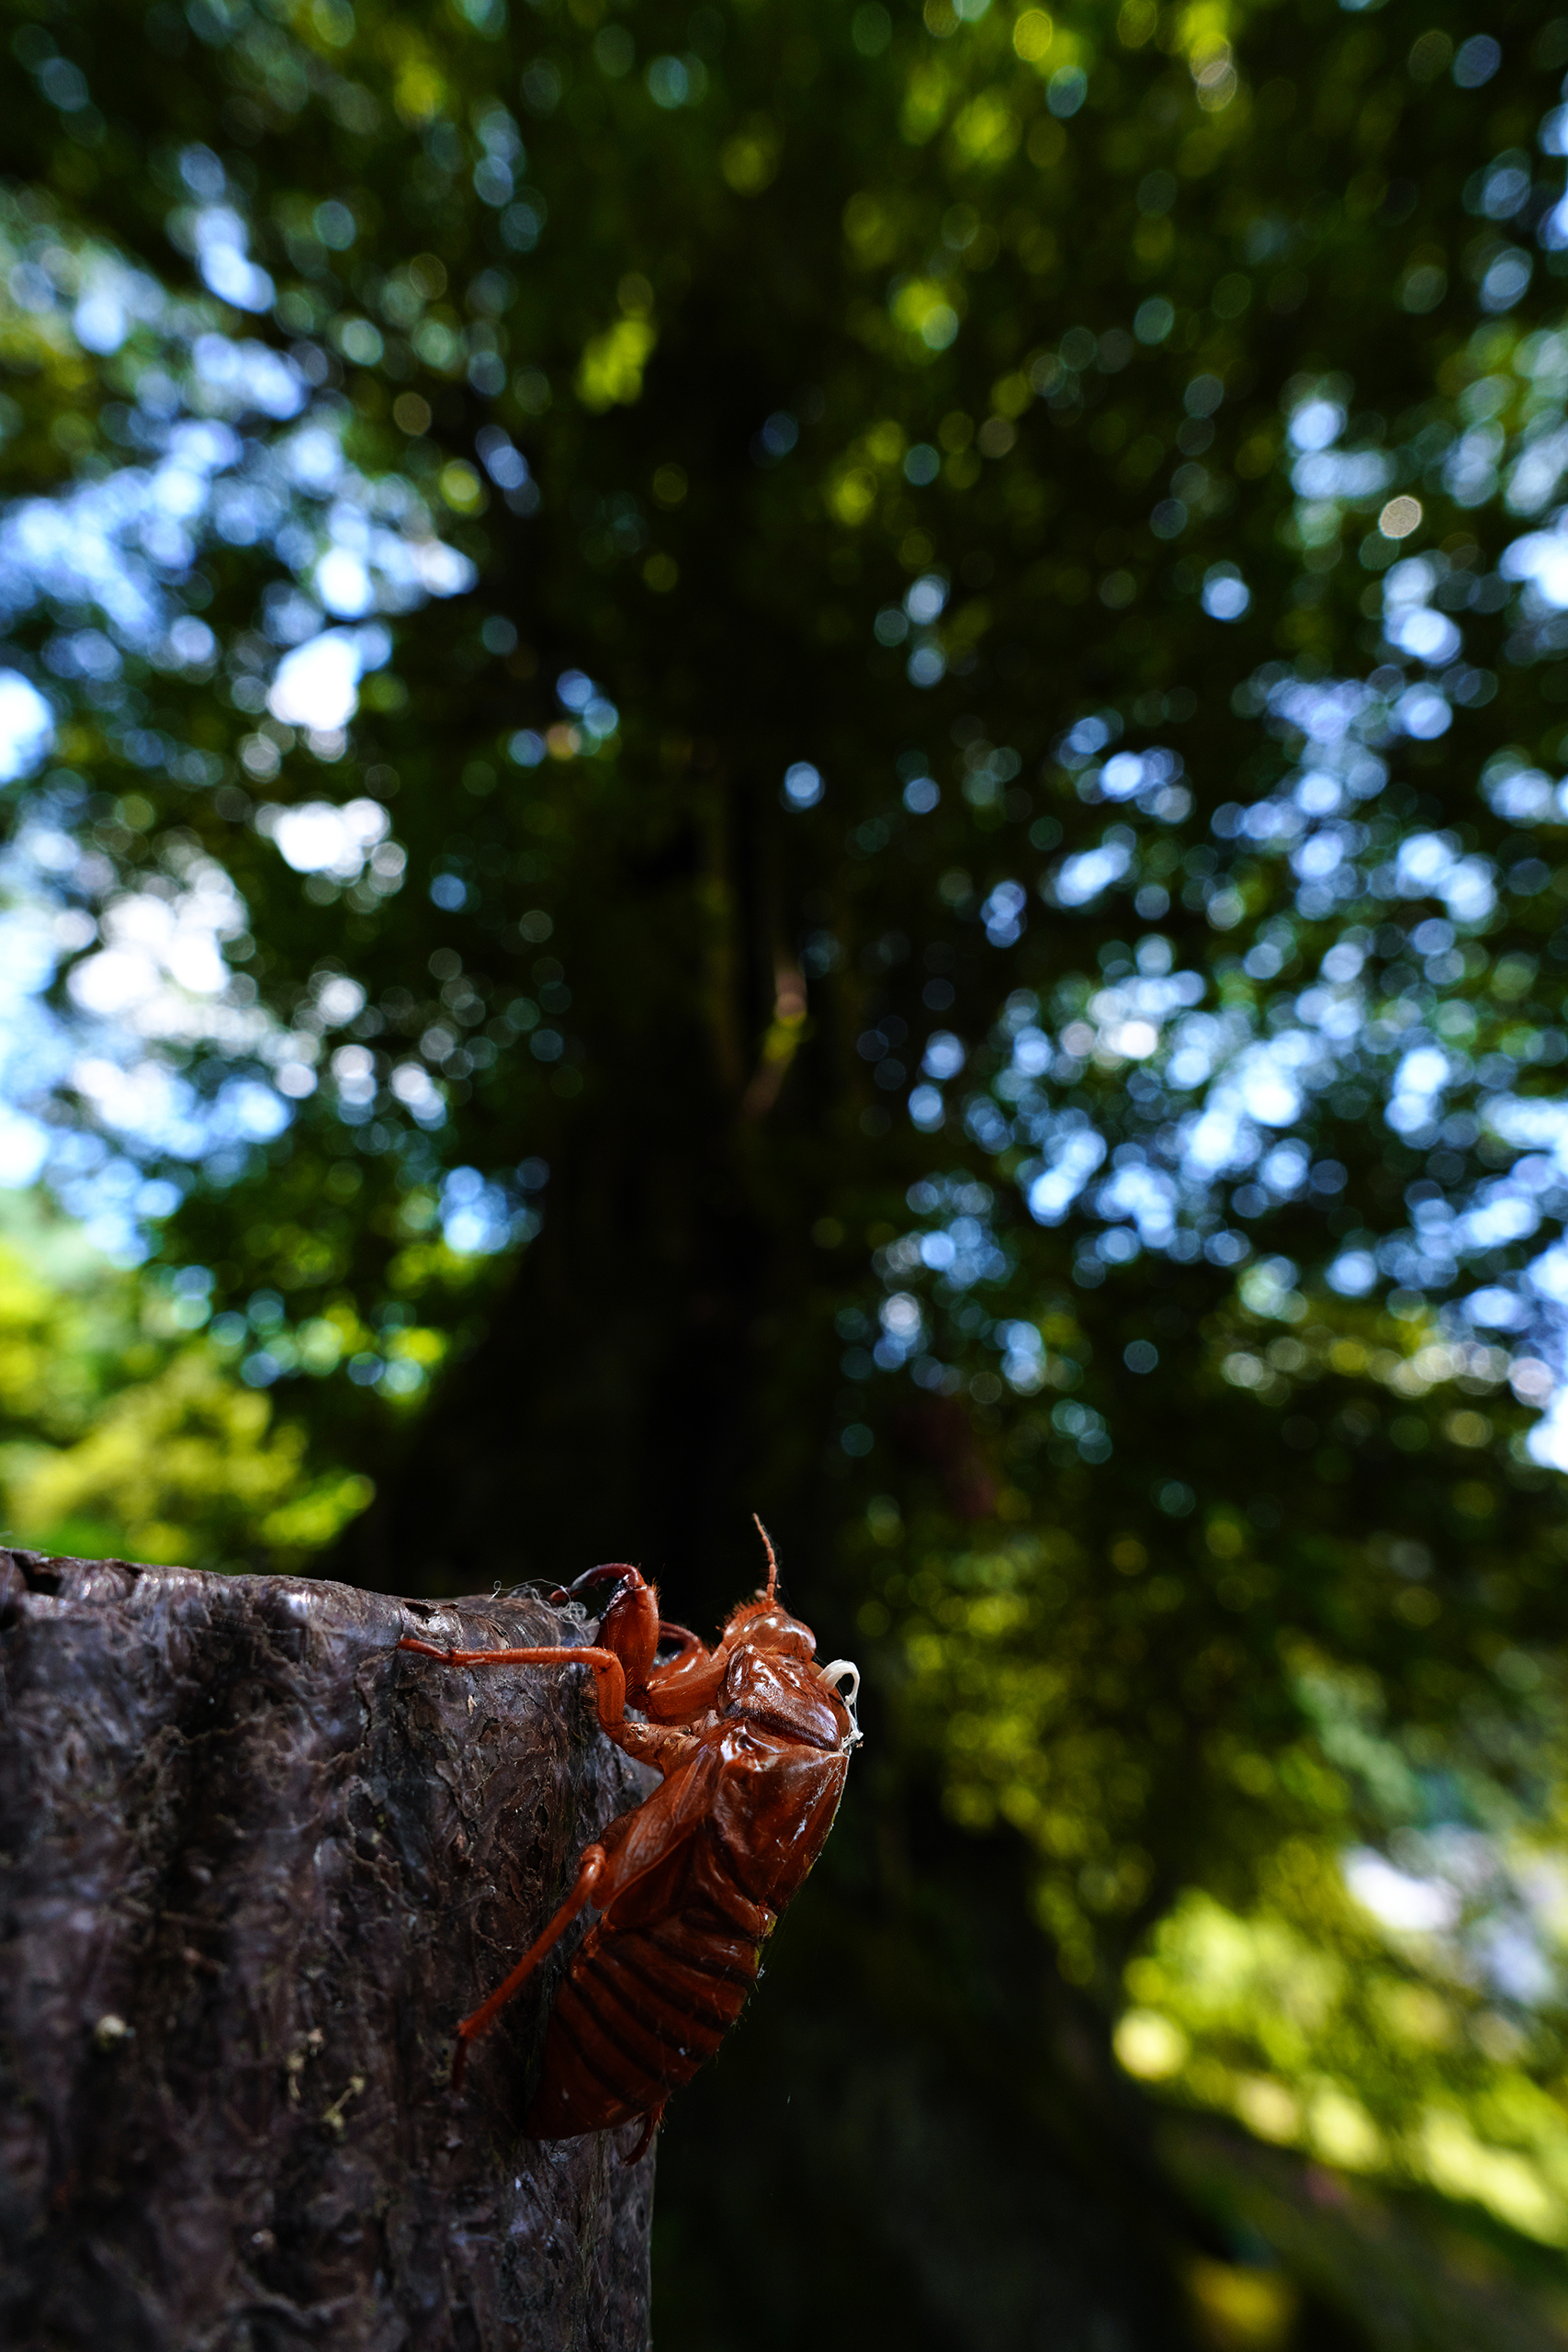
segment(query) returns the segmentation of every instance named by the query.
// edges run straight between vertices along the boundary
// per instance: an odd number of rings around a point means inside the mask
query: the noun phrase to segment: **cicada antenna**
[[[778,1570],[775,1551],[770,1536],[759,1515],[753,1512],[753,1519],[765,1549],[768,1564],[768,1573],[764,1597],[770,1604],[775,1600]]]

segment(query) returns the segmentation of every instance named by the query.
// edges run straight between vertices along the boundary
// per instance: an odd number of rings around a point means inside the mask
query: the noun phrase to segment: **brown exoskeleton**
[[[857,1728],[858,1668],[844,1660],[817,1666],[812,1631],[777,1603],[774,1550],[758,1521],[769,1560],[765,1589],[733,1610],[715,1647],[659,1616],[658,1595],[634,1566],[593,1567],[553,1600],[585,1600],[601,1606],[594,1645],[457,1651],[406,1638],[398,1646],[457,1668],[497,1664],[586,1667],[594,1674],[600,1726],[623,1751],[662,1773],[661,1786],[583,1849],[571,1893],[504,1982],[459,2026],[454,2080],[460,2080],[468,2049],[522,1987],[585,1905],[601,1914],[574,1955],[550,2017],[540,2078],[524,2121],[531,2137],[567,2137],[645,2119],[641,2154],[672,2089],[687,2082],[736,2019],[757,1976],[761,1946],[823,1849],[842,1793]]]

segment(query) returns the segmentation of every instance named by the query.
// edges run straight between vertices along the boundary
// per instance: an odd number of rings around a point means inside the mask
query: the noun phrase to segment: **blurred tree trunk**
[[[796,1566],[826,1528],[819,1487],[832,1399],[829,1287],[808,1227],[843,1184],[843,1148],[854,1114],[812,1064],[763,1119],[747,1106],[775,989],[767,924],[756,916],[771,888],[764,860],[738,823],[737,797],[712,783],[702,820],[674,830],[658,861],[606,822],[573,904],[573,1023],[590,1041],[597,1080],[570,1107],[555,1106],[544,1225],[470,1352],[446,1374],[415,1431],[365,1457],[378,1499],[341,1538],[332,1571],[367,1587],[408,1579],[419,1591],[446,1593],[541,1574],[565,1577],[591,1560],[630,1557],[660,1579],[678,1617],[708,1627],[753,1583],[759,1558],[749,1514],[759,1509]],[[803,1344],[799,1321],[817,1287],[823,1323]]]
[[[637,2347],[646,2344],[652,2155],[626,2167],[632,2132],[541,2144],[519,2137],[525,2082],[550,1988],[521,2000],[477,2052],[461,2097],[447,2088],[454,2021],[496,1982],[560,1897],[580,1847],[636,1792],[571,1678],[517,1670],[458,1677],[394,1649],[404,1631],[481,1645],[576,1638],[536,1599],[413,1605],[338,1586],[0,1553],[0,1858],[6,1883],[0,2006],[0,2335],[16,2352],[290,2347]]]

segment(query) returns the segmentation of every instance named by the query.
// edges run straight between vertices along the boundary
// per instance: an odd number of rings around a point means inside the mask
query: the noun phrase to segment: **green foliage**
[[[1474,1357],[1437,1344],[1416,1325],[1341,1313],[1338,1328],[1297,1321],[1283,1349],[1292,1388],[1332,1382],[1346,1397],[1330,1426],[1357,1428],[1365,1482],[1352,1482],[1349,1453],[1318,1456],[1313,1506],[1288,1527],[1269,1507],[1268,1404],[1242,1453],[1247,1487],[1212,1474],[1215,1499],[1200,1521],[1183,1487],[1177,1520],[1111,1492],[1108,1516],[1058,1487],[1044,1525],[1027,1525],[1029,1467],[998,1498],[1015,1526],[983,1552],[936,1551],[939,1519],[874,1498],[866,1534],[892,1562],[860,1616],[868,1634],[901,1625],[905,1728],[940,1767],[948,1811],[974,1830],[1009,1822],[1035,1849],[1038,1913],[1071,1980],[1125,1983],[1116,2049],[1131,2073],[1236,2117],[1261,2136],[1382,2182],[1428,2184],[1549,2245],[1568,2239],[1560,2151],[1567,2084],[1561,2014],[1486,1999],[1476,1938],[1508,1910],[1506,1862],[1480,1873],[1454,1933],[1390,1933],[1347,1892],[1342,1856],[1393,1846],[1416,1870],[1435,1859],[1419,1834],[1437,1815],[1484,1824],[1536,1897],[1534,1931],[1562,1967],[1561,1672],[1506,1639],[1499,1623],[1536,1594],[1550,1634],[1562,1532],[1512,1498],[1465,1475],[1489,1434],[1456,1384],[1475,1394]],[[1239,1302],[1209,1333],[1208,1364],[1254,1397],[1275,1377],[1282,1344]],[[1379,1385],[1402,1408],[1400,1445],[1421,1460],[1428,1495],[1403,1494],[1372,1440]],[[1420,1528],[1452,1552],[1461,1528],[1471,1555],[1460,1594],[1436,1591]],[[1044,1434],[1023,1424],[1011,1433],[1011,1463],[1027,1464]],[[1051,1337],[1082,1354],[1082,1336],[1062,1317]],[[1434,1454],[1459,1483],[1432,1496]]]
[[[117,1270],[48,1212],[23,1201],[0,1238],[0,1502],[7,1542],[74,1556],[118,1556],[226,1569],[301,1569],[373,1498],[365,1476],[338,1469],[311,1478],[303,1471],[308,1435],[298,1420],[279,1420],[268,1397],[239,1380],[230,1353],[191,1332],[206,1309],[158,1280]]]
[[[1124,2065],[1142,2079],[1173,2084],[1201,2107],[1232,2109],[1248,2128],[1270,2142],[1304,2148],[1329,2165],[1385,2181],[1419,2182],[1485,2208],[1510,2227],[1551,2246],[1568,2242],[1568,2184],[1562,2163],[1562,2042],[1547,2034],[1529,2051],[1516,2024],[1434,1964],[1429,1951],[1391,1949],[1309,1845],[1284,1846],[1268,1870],[1265,1910],[1243,1920],[1201,1895],[1189,1895],[1161,1927],[1151,1952],[1128,1973],[1136,2005],[1122,2017],[1116,2041]]]

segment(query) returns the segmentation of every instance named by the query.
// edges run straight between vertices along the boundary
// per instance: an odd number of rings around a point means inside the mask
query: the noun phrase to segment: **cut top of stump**
[[[395,1647],[404,1634],[463,1648],[581,1642],[584,1628],[532,1597],[412,1603],[324,1582],[0,1554],[0,2337],[16,2352],[114,2345],[127,2352],[281,2352],[290,2346],[634,2350],[647,2343],[652,2156],[624,2165],[637,2132],[536,2143],[518,2132],[557,1969],[548,1969],[475,2050],[460,2096],[448,2088],[455,2025],[507,1972],[562,1898],[582,1846],[638,1794],[626,1761],[597,1733],[586,1673],[569,1668],[450,1670]]]

